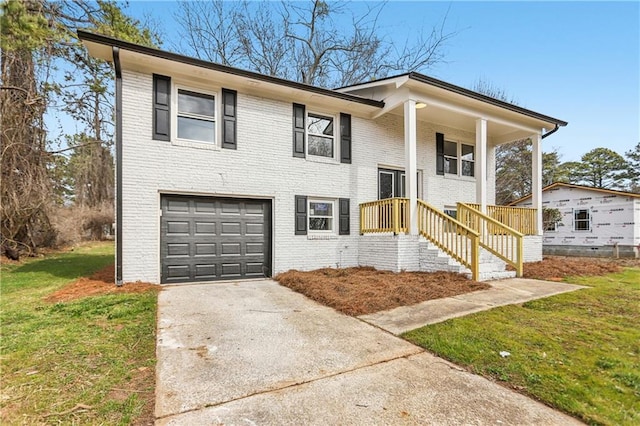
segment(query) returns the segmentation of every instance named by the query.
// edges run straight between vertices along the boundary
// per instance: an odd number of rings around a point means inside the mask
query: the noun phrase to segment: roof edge
[[[487,103],[524,115],[552,123],[558,126],[566,126],[568,122],[527,109],[474,91],[440,80],[425,75],[417,72],[410,72],[408,75],[410,79],[428,84],[437,87]]]
[[[333,90],[262,74],[242,69],[219,64],[203,60],[188,56],[162,50],[141,45],[115,38],[81,30],[77,30],[77,35],[80,40],[90,42],[111,46],[119,47],[120,49],[195,66],[238,76],[245,77],[270,83],[297,89],[344,100],[380,108],[384,107],[384,102],[364,98],[354,95],[338,92]]]
[[[640,194],[630,192],[626,191],[613,190],[609,189],[592,187],[583,185],[572,184],[563,182],[555,182],[541,189],[545,191],[559,186],[571,188],[591,190],[599,192],[612,194],[616,195],[629,196],[635,198],[640,198]],[[512,206],[528,199],[532,197],[532,193],[511,202],[506,206]]]

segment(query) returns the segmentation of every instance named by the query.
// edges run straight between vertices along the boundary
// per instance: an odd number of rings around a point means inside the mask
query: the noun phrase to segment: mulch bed
[[[275,278],[280,284],[346,314],[356,316],[391,309],[396,307],[416,304],[428,300],[452,296],[489,288],[489,284],[472,281],[459,274],[444,272],[429,273],[423,272],[403,272],[397,273],[377,270],[371,267],[354,267],[341,269],[326,268],[307,272],[294,270],[279,274]]]
[[[70,284],[62,288],[45,298],[45,301],[53,303],[65,302],[91,296],[122,293],[142,293],[152,291],[159,291],[159,286],[154,284],[139,282],[129,283],[119,286],[115,285],[114,265],[112,264],[96,272],[89,277],[82,277]]]
[[[640,260],[636,259],[614,259],[573,257],[557,256],[545,256],[542,261],[537,262],[525,263],[523,273],[525,278],[530,278],[554,281],[559,281],[568,276],[591,276],[619,272],[626,266],[631,267],[640,267]]]

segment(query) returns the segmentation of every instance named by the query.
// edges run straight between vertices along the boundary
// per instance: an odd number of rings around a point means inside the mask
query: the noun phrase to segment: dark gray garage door
[[[161,221],[161,283],[222,280],[271,276],[271,202],[264,200],[163,195],[161,199],[162,212]]]

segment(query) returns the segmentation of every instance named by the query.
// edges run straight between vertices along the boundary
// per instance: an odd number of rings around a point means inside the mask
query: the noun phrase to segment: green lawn
[[[148,417],[154,389],[156,293],[128,294],[124,293],[89,297],[70,302],[53,304],[42,300],[48,295],[79,277],[87,276],[113,262],[113,243],[99,243],[78,248],[73,251],[30,260],[18,265],[2,265],[0,281],[0,315],[2,338],[0,345],[2,376],[0,402],[1,409],[0,424],[132,424],[143,415]]]
[[[507,306],[407,332],[403,337],[474,372],[500,381],[591,424],[640,425],[640,268],[627,268],[621,273],[595,277],[575,277],[565,280],[572,283],[586,285],[592,288],[513,306]],[[499,355],[499,351],[508,351],[511,355],[503,358]]]

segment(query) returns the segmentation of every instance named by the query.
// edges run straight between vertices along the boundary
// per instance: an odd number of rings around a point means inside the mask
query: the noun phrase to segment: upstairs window
[[[334,157],[334,148],[335,144],[334,129],[334,119],[335,118],[314,113],[308,113],[307,118],[307,138],[308,142],[307,147],[307,153],[310,155],[332,158]]]
[[[449,141],[444,141],[444,173],[449,174],[463,176],[473,177],[475,172],[475,146]]]
[[[458,148],[458,144],[454,142],[445,141],[444,146],[444,173],[458,175],[458,154],[457,152]]]
[[[461,159],[462,167],[461,172],[462,176],[466,176],[473,177],[474,175],[475,150],[475,147],[471,145],[461,144]]]
[[[215,143],[215,96],[181,89],[178,89],[177,128],[177,137],[180,139],[211,143]]]

